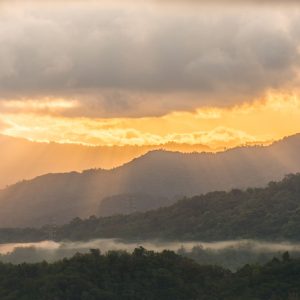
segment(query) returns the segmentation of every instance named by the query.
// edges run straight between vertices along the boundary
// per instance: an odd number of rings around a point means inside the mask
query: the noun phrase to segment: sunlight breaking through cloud
[[[9,101],[1,103],[3,108],[0,114],[0,121],[2,125],[1,133],[9,136],[26,138],[32,141],[82,144],[93,146],[118,146],[135,145],[139,146],[156,145],[164,145],[170,143],[194,145],[204,145],[216,150],[249,144],[267,144],[273,141],[300,131],[300,99],[297,92],[282,92],[270,91],[265,97],[254,101],[230,107],[203,107],[190,112],[186,111],[177,111],[158,117],[122,118],[106,118],[76,117],[68,115],[74,108],[78,109],[79,103],[75,101],[71,102],[60,99],[53,99],[39,102],[30,100],[26,101]]]

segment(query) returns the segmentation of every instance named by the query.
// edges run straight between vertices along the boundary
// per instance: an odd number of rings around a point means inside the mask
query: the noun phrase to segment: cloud
[[[207,130],[195,130],[191,132],[170,132],[166,134],[153,133],[134,127],[123,127],[127,121],[112,121],[106,122],[102,120],[80,119],[69,119],[40,116],[41,117],[26,114],[16,115],[18,116],[11,115],[4,117],[4,121],[7,127],[3,129],[3,133],[14,136],[27,137],[28,139],[43,142],[55,141],[62,143],[67,143],[108,146],[135,146],[157,146],[171,143],[191,145],[205,145],[215,149],[219,149],[223,147],[231,147],[245,144],[258,142],[257,138],[241,130],[219,126],[215,128]],[[148,126],[157,126],[153,120],[149,122]]]
[[[300,98],[299,93],[277,93],[273,92],[256,101],[230,107],[209,107],[198,109],[193,112],[177,111],[158,117],[150,117],[130,118],[126,117],[110,118],[66,117],[60,113],[67,114],[68,110],[77,109],[77,102],[71,102],[59,100],[50,102],[46,101],[42,102],[29,101],[26,105],[21,101],[7,101],[0,104],[0,120],[5,124],[5,128],[0,129],[0,133],[12,136],[25,138],[35,141],[53,141],[61,143],[78,143],[91,145],[112,146],[135,145],[144,146],[162,145],[170,143],[193,145],[201,144],[213,149],[220,149],[249,144],[258,144],[262,142],[267,142],[300,132]]]
[[[0,98],[6,100],[19,98],[32,100],[47,97],[55,97],[81,101],[83,107],[71,110],[74,115],[105,116],[128,116],[157,115],[180,109],[194,109],[203,105],[229,105],[254,98],[271,88],[286,88],[297,85],[299,66],[299,51],[300,35],[296,33],[295,24],[299,18],[298,9],[271,7],[265,8],[255,5],[246,9],[239,6],[200,6],[184,5],[179,9],[177,5],[173,5],[167,10],[160,5],[152,1],[137,4],[101,1],[91,1],[88,5],[79,1],[70,1],[64,5],[55,4],[55,1],[39,4],[35,2],[18,2],[7,4],[0,12]]]
[[[20,113],[18,112],[26,113],[49,114],[58,114],[79,106],[79,102],[69,100],[69,101],[62,99],[54,99],[44,98],[46,99],[32,100],[25,100],[27,101],[18,100],[0,101],[0,109],[2,113]]]

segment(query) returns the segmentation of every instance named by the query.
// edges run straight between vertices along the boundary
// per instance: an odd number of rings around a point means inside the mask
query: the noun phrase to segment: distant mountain
[[[95,168],[110,169],[124,164],[150,151],[157,149],[162,149],[176,151],[191,152],[193,149],[201,152],[206,151],[211,151],[210,148],[204,145],[194,145],[194,146],[182,144],[170,143],[163,145],[135,146],[91,146],[71,144],[67,144],[32,142],[25,139],[11,137],[0,134],[0,189],[24,179],[31,179],[37,176],[49,173],[80,171],[87,169]]]
[[[110,196],[105,198],[100,202],[99,209],[97,215],[102,216],[108,216],[120,214],[128,214],[136,212],[142,212],[153,209],[159,208],[165,206],[171,205],[175,201],[169,198],[144,194],[125,194],[123,195],[118,195]]]
[[[145,194],[157,197],[164,197],[172,199],[178,199],[184,196],[191,196],[217,190],[229,190],[233,188],[246,188],[250,186],[262,186],[273,180],[277,180],[289,173],[295,173],[300,171],[300,135],[296,135],[277,142],[270,146],[264,147],[242,147],[216,154],[202,153],[187,154],[161,151],[153,151],[121,167],[110,170],[90,170],[80,173],[74,172],[62,174],[50,174],[38,177],[32,180],[18,183],[7,188],[0,192],[0,227],[9,226],[37,226],[54,222],[60,224],[67,222],[76,216],[87,217],[98,213],[99,204],[103,198],[115,195],[130,194]]]
[[[10,184],[13,184],[24,179],[30,179],[47,173],[68,172],[76,170],[79,171],[92,168],[102,168],[107,169],[121,165],[131,160],[148,152],[152,148],[132,146],[120,147],[94,147],[82,145],[70,144],[46,143],[32,142],[25,139],[11,137],[0,135],[0,189]]]

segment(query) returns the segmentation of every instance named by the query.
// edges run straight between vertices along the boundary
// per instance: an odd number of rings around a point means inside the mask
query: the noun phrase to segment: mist
[[[140,243],[138,242],[127,242],[123,240],[113,239],[98,239],[85,242],[68,242],[70,241],[60,242],[46,241],[35,243],[26,243],[0,244],[0,261],[8,263],[18,264],[26,262],[31,263],[45,261],[52,262],[66,258],[71,257],[77,253],[87,253],[92,249],[99,249],[103,253],[110,251],[124,251],[131,252],[136,248],[141,246],[149,250],[160,252],[166,249],[171,250],[181,255],[191,258],[201,264],[208,264],[219,265],[230,269],[235,270],[248,263],[265,263],[275,257],[280,258],[284,252],[288,251],[293,257],[300,257],[300,243],[288,243],[290,242],[275,243],[252,240],[243,240],[210,242],[211,243],[197,241],[183,242],[170,242],[152,241]]]

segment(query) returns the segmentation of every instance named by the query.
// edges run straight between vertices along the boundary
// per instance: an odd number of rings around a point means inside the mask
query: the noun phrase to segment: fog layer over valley
[[[273,243],[260,241],[250,240],[222,241],[209,243],[196,241],[184,242],[171,242],[151,241],[139,243],[137,242],[129,242],[116,239],[100,239],[84,242],[71,242],[67,241],[63,242],[44,241],[35,243],[26,243],[0,244],[0,261],[17,264],[25,262],[31,263],[44,261],[53,262],[67,257],[71,257],[77,253],[87,253],[92,249],[99,249],[103,253],[110,251],[116,251],[118,250],[131,252],[135,249],[142,246],[147,249],[160,252],[166,249],[174,251],[181,255],[191,258],[201,264],[216,264],[234,270],[248,263],[264,263],[273,258],[282,256],[287,250],[292,257],[300,257],[300,243],[291,243],[287,242],[279,243]]]

